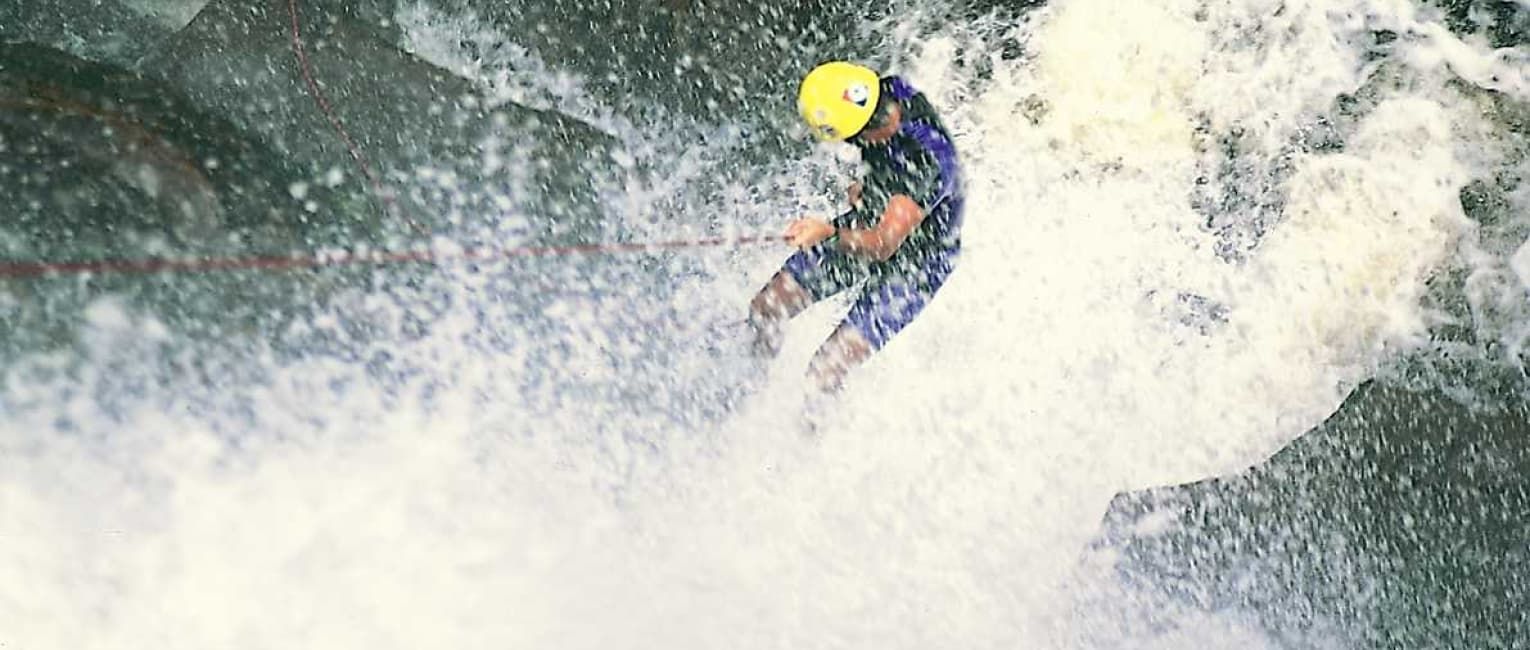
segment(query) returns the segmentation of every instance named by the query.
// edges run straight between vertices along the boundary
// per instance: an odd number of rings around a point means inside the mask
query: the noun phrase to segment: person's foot
[[[753,338],[749,348],[750,355],[757,360],[762,361],[766,361],[775,358],[779,353],[779,345],[769,337],[757,335]]]
[[[780,352],[782,336],[778,325],[773,323],[763,323],[752,318],[745,321],[753,335],[750,346],[750,352],[755,358],[767,361],[775,358]]]
[[[799,419],[802,435],[809,437],[818,437],[823,427],[831,415],[831,409],[835,400],[835,394],[810,387],[804,397]]]

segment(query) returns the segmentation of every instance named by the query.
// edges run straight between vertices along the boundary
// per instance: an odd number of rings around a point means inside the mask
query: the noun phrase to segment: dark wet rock
[[[229,122],[207,112],[172,86],[117,66],[88,61],[65,52],[34,44],[0,45],[0,205],[10,206],[0,227],[0,260],[7,262],[85,262],[156,257],[234,257],[278,255],[348,240],[353,236],[345,220],[319,217],[345,213],[345,197],[317,187],[296,198],[292,188],[306,179],[303,170]],[[249,274],[225,274],[210,285],[197,275],[140,276],[106,273],[0,279],[0,356],[67,345],[80,327],[80,314],[95,300],[106,298],[155,307],[169,321],[221,335],[227,322],[246,323],[284,301],[305,299],[291,287],[260,289]]]
[[[1289,156],[1300,148],[1299,142],[1293,142],[1288,149],[1272,156],[1260,154],[1252,140],[1256,137],[1237,125],[1224,132],[1215,134],[1207,127],[1198,128],[1196,134],[1204,151],[1200,173],[1190,191],[1192,207],[1205,218],[1205,227],[1217,236],[1217,254],[1228,261],[1241,260],[1255,248],[1265,233],[1280,220],[1285,204],[1283,185],[1293,171]]]
[[[0,43],[33,43],[63,50],[88,59],[129,67],[173,33],[175,27],[162,19],[145,15],[122,2],[92,2],[88,0],[7,0],[0,4]]]
[[[1513,0],[1426,0],[1426,4],[1443,9],[1445,23],[1452,31],[1463,35],[1482,34],[1493,48],[1521,46],[1530,42],[1530,10],[1521,2]]]
[[[1530,107],[1503,94],[1463,87],[1480,107],[1482,116],[1493,125],[1493,150],[1479,173],[1457,191],[1463,215],[1473,223],[1466,246],[1470,253],[1454,259],[1431,278],[1420,308],[1432,319],[1429,353],[1413,355],[1404,360],[1406,374],[1428,377],[1437,384],[1451,386],[1459,393],[1474,385],[1499,386],[1522,377],[1530,367],[1530,334],[1524,327],[1530,320],[1530,292],[1516,270],[1515,258],[1530,242],[1530,215],[1522,208],[1530,162],[1530,131],[1523,127],[1530,118]]]
[[[39,45],[8,45],[0,69],[0,148],[0,196],[26,213],[0,226],[0,246],[7,261],[196,256],[240,257],[312,253],[335,247],[423,244],[425,235],[405,227],[373,191],[300,73],[292,46],[287,2],[240,1],[212,2],[183,30],[162,42],[137,70],[90,61]],[[472,83],[399,50],[378,18],[375,3],[299,2],[303,40],[318,87],[386,189],[399,191],[401,213],[466,244],[512,246],[524,241],[568,243],[607,239],[591,232],[605,227],[600,193],[617,141],[593,126],[567,115],[503,102],[489,103]],[[414,264],[391,268],[360,266],[321,270],[137,274],[103,273],[0,281],[0,356],[69,346],[87,323],[80,318],[105,297],[155,314],[170,338],[202,340],[237,346],[274,339],[291,321],[361,287],[414,286],[429,274]],[[588,279],[590,260],[563,260],[566,272]],[[536,293],[524,280],[538,274],[516,272],[517,289]]]
[[[564,114],[505,103],[491,104],[472,83],[400,50],[386,29],[320,2],[297,2],[301,39],[315,84],[340,127],[324,111],[304,75],[294,48],[289,3],[246,0],[215,0],[144,65],[146,72],[184,89],[201,104],[221,113],[304,167],[314,182],[343,177],[342,186],[371,201],[370,219],[405,237],[451,229],[468,214],[486,222],[514,210],[541,225],[545,237],[577,230],[598,221],[598,179],[608,171],[614,140],[597,128]],[[339,127],[354,141],[355,155],[347,144]],[[491,153],[502,159],[490,165]]]
[[[793,119],[792,102],[800,75],[823,58],[853,58],[871,55],[875,45],[858,37],[854,21],[868,16],[856,7],[816,0],[787,5],[729,0],[717,2],[630,0],[554,3],[531,0],[466,0],[459,4],[494,23],[553,68],[569,71],[588,80],[591,89],[618,110],[637,116],[653,107],[684,114],[769,122]]]
[[[1506,170],[1491,177],[1473,180],[1461,189],[1459,195],[1465,214],[1483,228],[1482,239],[1485,251],[1496,256],[1506,258],[1510,256],[1530,238],[1530,223],[1514,212],[1514,206],[1510,197],[1524,180],[1509,174]]]
[[[1262,147],[1259,134],[1236,124],[1219,132],[1203,122],[1195,131],[1200,156],[1198,177],[1188,191],[1192,208],[1205,218],[1204,227],[1215,236],[1218,256],[1232,263],[1246,260],[1264,238],[1282,220],[1286,199],[1285,184],[1297,170],[1296,161],[1307,156],[1343,152],[1347,141],[1377,106],[1426,82],[1420,80],[1407,63],[1389,57],[1391,52],[1382,45],[1370,51],[1378,61],[1357,90],[1337,95],[1324,111],[1305,116],[1280,147],[1269,152]],[[1493,172],[1497,185],[1527,154],[1524,124],[1530,121],[1530,111],[1504,94],[1457,78],[1447,82],[1452,88],[1482,105],[1485,119],[1503,132],[1504,163]],[[1381,44],[1394,42],[1396,35],[1388,31],[1366,35]],[[1469,189],[1462,200],[1474,200],[1487,195]],[[1474,205],[1462,203],[1470,211]]]
[[[288,197],[287,185],[299,178],[283,159],[242,134],[233,124],[200,110],[174,88],[119,67],[91,62],[42,45],[0,45],[0,159],[0,200],[15,208],[1,229],[7,233],[7,257],[13,259],[62,254],[133,254],[157,240],[162,251],[209,254],[255,246],[289,245],[305,237],[300,208]]]
[[[1294,647],[1407,648],[1511,648],[1530,638],[1530,450],[1530,408],[1520,397],[1523,386],[1489,394],[1476,411],[1438,390],[1410,391],[1373,382],[1359,387],[1329,419],[1263,463],[1238,475],[1120,494],[1113,501],[1089,556],[1108,565],[1120,589],[1104,599],[1118,628],[1099,634],[1127,638],[1169,629],[1201,612],[1252,624]]]

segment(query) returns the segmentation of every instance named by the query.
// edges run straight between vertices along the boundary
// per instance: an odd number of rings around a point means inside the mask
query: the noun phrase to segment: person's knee
[[[843,387],[846,379],[850,372],[861,360],[856,358],[844,351],[837,351],[815,358],[815,363],[810,364],[809,373],[810,379],[819,391],[825,393],[838,393]]]
[[[847,327],[837,331],[820,349],[809,364],[809,374],[820,390],[826,392],[836,392],[842,388],[845,378],[852,369],[863,362],[875,352],[874,346],[856,329]]]
[[[749,303],[749,316],[752,323],[761,324],[768,320],[778,320],[777,314],[782,310],[778,302],[769,287],[760,291]]]
[[[807,379],[820,393],[835,393],[841,389],[847,369],[843,363],[838,363],[828,355],[816,355],[809,365],[807,373]]]
[[[755,339],[753,345],[754,354],[761,357],[772,358],[779,353],[783,340],[782,323],[790,314],[788,307],[782,299],[778,281],[774,281],[758,293],[749,305],[749,314],[746,320],[749,327],[753,330]]]
[[[796,312],[801,310],[810,301],[804,290],[788,274],[780,273],[750,301],[750,320],[762,322],[783,320],[790,317]]]

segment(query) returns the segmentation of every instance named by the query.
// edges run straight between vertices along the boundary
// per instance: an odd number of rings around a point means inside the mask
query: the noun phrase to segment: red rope
[[[611,243],[556,246],[465,249],[454,254],[423,251],[318,254],[306,253],[283,256],[212,257],[179,259],[161,258],[57,261],[0,261],[0,279],[17,279],[64,275],[180,273],[237,270],[274,270],[305,269],[364,264],[434,263],[580,254],[593,254],[668,249],[734,246],[787,241],[783,236],[761,236],[718,238],[640,243]],[[351,156],[393,213],[398,213],[395,205],[318,85],[302,41],[297,0],[288,0],[292,45],[301,75],[320,110],[344,142]],[[423,230],[412,219],[408,223],[417,230]]]
[[[371,184],[377,196],[381,197],[385,203],[390,214],[397,216],[399,212],[391,194],[385,190],[380,180],[374,173],[354,140],[347,130],[318,84],[304,46],[302,38],[297,0],[288,0],[288,10],[290,21],[292,49],[297,60],[300,74],[317,106],[343,141],[349,153]],[[424,229],[415,221],[406,217],[406,221],[416,232],[425,233]]]
[[[439,253],[431,251],[410,251],[365,253],[301,254],[286,256],[264,256],[174,259],[164,258],[18,262],[0,262],[0,279],[15,279],[99,273],[124,274],[182,273],[233,270],[275,270],[302,269],[365,264],[434,263],[580,254],[598,254],[669,249],[735,246],[786,241],[781,236],[752,236],[733,238],[718,238],[640,243],[611,243],[556,246],[466,249],[453,253]]]

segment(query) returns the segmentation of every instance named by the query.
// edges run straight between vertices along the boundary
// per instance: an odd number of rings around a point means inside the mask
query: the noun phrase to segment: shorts
[[[866,262],[837,250],[816,246],[792,255],[782,267],[806,291],[815,303],[864,282],[844,321],[858,330],[875,350],[879,350],[920,313],[949,276],[959,255],[957,249],[926,254],[922,259],[911,262],[896,259],[881,263]]]

